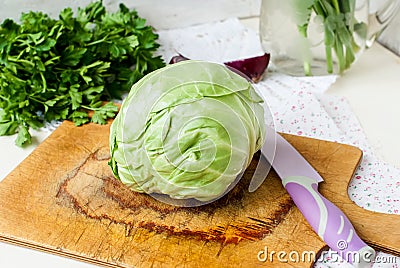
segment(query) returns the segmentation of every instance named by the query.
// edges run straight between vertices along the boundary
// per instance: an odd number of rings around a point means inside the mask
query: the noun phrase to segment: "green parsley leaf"
[[[118,111],[118,107],[112,103],[108,103],[95,110],[95,111],[93,115],[91,121],[95,123],[102,124],[106,124],[106,119],[114,117],[115,115]]]
[[[15,140],[16,145],[20,146],[20,147],[27,144],[31,144],[32,140],[31,141],[31,136],[29,132],[27,127],[25,125],[21,125],[19,129],[16,141]]]
[[[16,130],[18,127],[18,123],[15,121],[7,121],[9,122],[0,123],[0,135],[10,135],[14,134]]]
[[[76,126],[79,126],[85,124],[90,121],[89,116],[86,112],[82,111],[74,111],[70,116],[69,118],[74,122]]]

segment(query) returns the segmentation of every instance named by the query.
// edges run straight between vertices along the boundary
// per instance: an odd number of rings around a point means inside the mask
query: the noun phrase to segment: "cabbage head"
[[[152,194],[162,194],[174,199],[194,199],[204,202],[215,200],[227,192],[250,163],[254,153],[260,149],[264,141],[265,133],[263,99],[258,95],[249,81],[223,65],[209,62],[188,60],[167,66],[149,74],[133,85],[129,94],[123,102],[119,113],[111,125],[110,136],[111,159],[109,163],[115,176],[134,191]]]

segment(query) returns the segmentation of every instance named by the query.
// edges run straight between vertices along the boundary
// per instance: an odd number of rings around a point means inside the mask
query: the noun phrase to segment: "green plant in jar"
[[[328,74],[333,72],[333,53],[335,53],[337,60],[340,74],[349,67],[355,61],[355,54],[361,47],[355,42],[353,33],[356,32],[360,36],[366,38],[367,30],[367,25],[363,22],[357,22],[354,15],[356,0],[292,0],[297,10],[296,15],[299,22],[298,29],[301,35],[307,38],[307,30],[312,12],[322,20],[324,29],[324,41],[326,57],[326,66]],[[311,76],[310,62],[304,61],[304,73]]]
[[[341,73],[350,67],[365,48],[367,37],[368,9],[368,1],[362,0],[263,0],[260,17],[260,35],[262,44],[265,51],[271,53],[272,66],[279,71],[293,75],[320,75],[334,73]]]

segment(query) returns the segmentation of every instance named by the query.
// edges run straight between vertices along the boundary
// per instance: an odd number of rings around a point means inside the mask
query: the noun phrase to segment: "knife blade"
[[[369,246],[359,237],[350,221],[344,213],[336,206],[322,195],[318,192],[318,184],[324,180],[320,175],[302,155],[287,141],[278,133],[271,128],[267,128],[266,141],[261,149],[262,156],[270,163],[278,175],[282,180],[283,185],[300,211],[313,229],[319,236],[330,248],[338,253],[340,257],[350,263],[355,267],[369,267],[372,263],[376,255],[375,250]],[[254,191],[263,182],[255,181],[248,189]],[[275,148],[274,154],[270,151]]]

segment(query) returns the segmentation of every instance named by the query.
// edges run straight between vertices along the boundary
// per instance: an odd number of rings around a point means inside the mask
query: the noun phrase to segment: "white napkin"
[[[323,94],[336,79],[335,75],[316,77],[293,77],[278,73],[269,72],[263,80],[256,85],[257,90],[261,93],[266,101],[273,117],[275,129],[282,132],[332,141],[336,141],[356,146],[363,150],[364,158],[349,186],[349,195],[352,200],[365,209],[394,214],[400,214],[400,170],[395,168],[388,164],[378,160],[368,142],[363,130],[345,98]],[[220,62],[224,62],[263,54],[259,40],[256,32],[243,26],[238,19],[233,18],[225,21],[205,24],[186,28],[167,30],[158,32],[161,45],[160,53],[167,63],[173,55],[180,53],[188,58]],[[331,258],[327,257],[317,263],[315,267],[323,267],[330,266],[343,267],[343,263],[333,263]],[[390,263],[376,263],[373,267],[397,267],[395,261],[400,264],[400,257]],[[378,258],[393,257],[387,254],[379,253]]]

